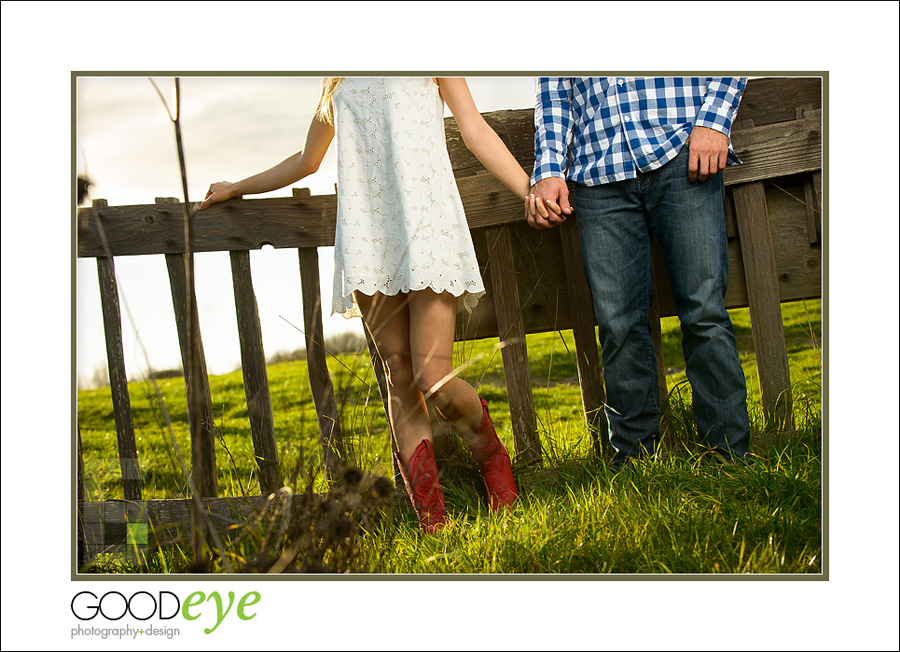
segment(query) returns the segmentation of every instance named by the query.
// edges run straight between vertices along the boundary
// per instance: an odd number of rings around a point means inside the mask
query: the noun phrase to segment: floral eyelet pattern
[[[445,142],[443,104],[437,87],[430,78],[345,78],[333,95],[337,147],[338,183],[338,203],[332,312],[351,317],[359,314],[352,295],[357,290],[370,296],[376,292],[391,295],[429,288],[437,292],[447,291],[460,299],[460,308],[471,310],[485,291]]]

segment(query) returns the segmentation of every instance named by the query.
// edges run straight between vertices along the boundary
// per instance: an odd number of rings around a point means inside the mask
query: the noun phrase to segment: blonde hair
[[[316,115],[318,119],[328,124],[333,124],[333,112],[332,97],[335,89],[344,78],[340,77],[324,77],[322,83],[322,92],[316,110]]]

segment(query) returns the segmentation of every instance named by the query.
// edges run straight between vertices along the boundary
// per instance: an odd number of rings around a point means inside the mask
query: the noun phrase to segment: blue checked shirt
[[[535,165],[531,180],[532,184],[551,176],[562,177],[589,186],[632,178],[639,172],[646,172],[660,167],[677,155],[694,126],[708,127],[728,135],[748,78],[742,77],[625,77],[545,78],[536,81],[535,136]],[[740,163],[729,142],[728,164]]]

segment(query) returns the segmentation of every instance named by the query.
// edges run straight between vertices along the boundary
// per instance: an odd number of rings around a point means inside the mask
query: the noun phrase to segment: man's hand
[[[530,226],[539,230],[555,228],[564,222],[567,216],[573,212],[568,200],[568,188],[564,179],[557,177],[549,177],[540,181],[531,188],[531,195],[525,201],[526,218]]]
[[[689,178],[691,182],[704,181],[713,176],[725,168],[727,160],[729,137],[718,131],[709,128],[697,126],[693,128],[685,144],[689,147]]]

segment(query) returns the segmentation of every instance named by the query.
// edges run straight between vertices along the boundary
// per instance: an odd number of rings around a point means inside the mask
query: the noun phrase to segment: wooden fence
[[[780,303],[822,296],[822,80],[818,78],[768,78],[749,81],[732,134],[733,145],[743,164],[724,171],[731,278],[725,304],[730,308],[749,307],[764,411],[784,429],[791,428],[791,389]],[[522,203],[484,170],[463,144],[453,118],[446,123],[447,143],[488,294],[470,315],[462,312],[457,323],[457,340],[500,337],[518,469],[541,466],[542,458],[527,362],[526,334],[572,329],[585,417],[601,454],[606,441],[603,384],[590,294],[581,265],[576,217],[555,230],[537,231],[524,224]],[[250,267],[250,250],[267,245],[298,250],[309,376],[318,417],[326,469],[333,475],[343,453],[340,424],[324,349],[317,248],[335,243],[336,195],[312,196],[307,189],[295,189],[291,198],[235,200],[213,206],[195,216],[194,252],[228,251],[230,255],[248,413],[264,495],[277,490],[281,484],[265,360]],[[125,503],[84,503],[83,474],[79,476],[79,520],[88,549],[97,551],[122,542],[122,523],[143,519],[162,524],[167,515],[183,524],[183,501],[144,501],[125,372],[114,258],[120,255],[164,255],[167,263],[184,368],[189,369],[183,207],[176,200],[158,199],[154,205],[109,206],[101,199],[78,212],[77,255],[97,260],[109,369]],[[193,479],[208,508],[226,522],[244,518],[248,504],[263,506],[266,498],[217,499],[214,430],[209,385],[203,361],[196,392],[186,383],[189,412],[199,415],[199,450],[191,451],[203,475]],[[514,109],[484,115],[526,171],[533,167],[533,111]],[[658,247],[654,250],[655,317],[661,398],[667,397],[658,319],[676,314]],[[384,391],[384,371],[374,358],[376,374]],[[198,330],[193,345],[202,353],[202,339]]]

